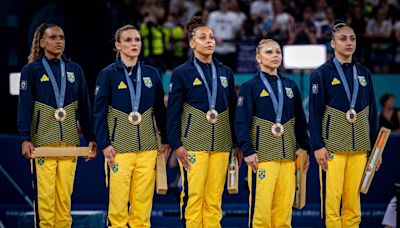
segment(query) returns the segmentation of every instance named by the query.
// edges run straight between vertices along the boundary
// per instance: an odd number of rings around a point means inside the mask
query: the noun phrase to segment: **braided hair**
[[[35,31],[33,40],[32,41],[31,51],[28,57],[28,63],[31,63],[37,60],[40,54],[43,53],[43,49],[44,48],[40,47],[40,42],[43,37],[44,34],[47,29],[53,27],[59,27],[59,26],[53,23],[41,23],[43,24],[39,25]]]

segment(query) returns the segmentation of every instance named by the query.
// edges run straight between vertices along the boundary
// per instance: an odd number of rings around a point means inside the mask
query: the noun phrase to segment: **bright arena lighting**
[[[15,72],[17,73],[10,73],[9,76],[9,89],[10,95],[19,95],[20,77],[21,73],[19,72]]]
[[[283,64],[286,69],[316,69],[325,62],[327,57],[326,50],[326,45],[284,45],[283,48]]]

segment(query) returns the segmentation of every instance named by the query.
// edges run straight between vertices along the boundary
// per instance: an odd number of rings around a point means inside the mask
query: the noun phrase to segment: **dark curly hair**
[[[379,102],[380,100],[380,104],[383,108],[385,104],[390,98],[395,98],[395,97],[394,95],[389,93],[385,93],[380,99]]]
[[[186,24],[186,28],[185,26],[188,36],[188,40],[191,40],[193,37],[196,30],[200,27],[208,26],[204,23],[202,16],[195,16]]]

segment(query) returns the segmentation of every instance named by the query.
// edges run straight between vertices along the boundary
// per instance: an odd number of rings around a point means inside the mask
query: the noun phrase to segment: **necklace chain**
[[[132,73],[134,67],[133,65],[128,73],[129,77],[130,75],[131,77]]]

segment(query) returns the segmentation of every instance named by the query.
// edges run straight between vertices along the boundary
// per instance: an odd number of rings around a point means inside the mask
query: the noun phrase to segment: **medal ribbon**
[[[136,88],[135,90],[131,79],[128,74],[128,72],[124,66],[124,71],[128,86],[129,90],[131,103],[132,111],[133,112],[138,112],[140,101],[142,84],[141,81],[142,80],[141,75],[141,67],[139,63],[137,63],[138,65],[137,73],[136,78]],[[136,91],[136,95],[135,93]]]
[[[199,65],[196,60],[196,58],[194,58],[194,64],[204,83],[207,93],[209,105],[209,107],[211,110],[215,110],[216,99],[217,95],[217,75],[216,68],[213,62],[214,61],[211,61],[212,75],[212,94],[209,87],[203,71]]]
[[[42,61],[42,62],[46,72],[49,76],[51,81],[54,93],[58,109],[59,108],[63,108],[64,106],[65,95],[66,87],[66,81],[65,64],[62,58],[60,59],[61,79],[61,89],[59,89],[57,82],[53,73],[48,63],[47,59],[43,56]]]
[[[279,76],[278,75],[275,77],[279,78],[277,80],[278,94],[278,101],[273,91],[271,86],[263,72],[260,72],[260,77],[269,94],[271,98],[276,116],[276,123],[280,124],[281,122],[282,115],[283,109],[283,99],[284,101],[283,93],[283,89],[282,82]]]
[[[354,109],[357,98],[359,88],[359,84],[358,79],[356,66],[354,63],[353,68],[353,93],[351,97],[350,92],[349,86],[342,68],[339,62],[336,57],[333,60],[334,63],[337,71],[338,71],[340,78],[343,83],[344,88],[349,102],[350,104],[350,109]]]

